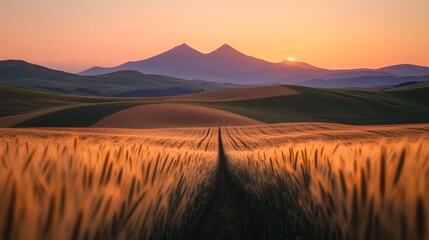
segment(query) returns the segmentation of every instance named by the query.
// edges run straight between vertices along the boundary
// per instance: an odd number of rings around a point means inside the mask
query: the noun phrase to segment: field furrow
[[[200,228],[198,239],[248,239],[250,238],[250,232],[245,220],[246,216],[241,205],[241,201],[240,196],[234,194],[235,187],[233,185],[228,167],[228,161],[226,158],[224,150],[222,136],[220,128],[218,128],[218,162],[215,186],[215,192],[211,201],[209,210],[206,214]]]

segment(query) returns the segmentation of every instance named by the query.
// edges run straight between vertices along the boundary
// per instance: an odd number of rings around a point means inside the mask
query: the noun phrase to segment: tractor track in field
[[[230,174],[227,167],[228,163],[225,154],[222,141],[221,130],[219,127],[218,134],[218,144],[219,148],[218,157],[218,164],[216,184],[215,194],[214,195],[208,213],[202,223],[200,229],[198,239],[207,239],[211,240],[224,239],[250,239],[249,230],[245,223],[245,217],[240,203],[240,199],[237,199],[237,195],[233,193],[234,189]]]

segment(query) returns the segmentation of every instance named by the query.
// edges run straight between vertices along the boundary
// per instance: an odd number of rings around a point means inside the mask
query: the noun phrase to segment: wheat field
[[[219,159],[219,141],[223,142],[233,197],[244,214],[239,216],[243,224],[248,225],[250,239],[429,239],[429,127],[425,125],[375,126],[360,127],[337,124],[298,123],[250,126],[194,128],[129,130],[123,129],[0,129],[0,239],[195,239],[216,194]]]
[[[246,127],[230,127],[224,129],[227,156],[230,162],[230,170],[235,178],[237,187],[243,194],[249,210],[253,210],[255,215],[252,220],[257,223],[254,227],[263,229],[260,238],[270,238],[281,239],[299,236],[305,239],[428,239],[429,219],[429,139],[426,134],[429,129],[409,126],[401,128],[385,127],[359,129],[342,126],[334,126],[330,132],[328,126],[318,125],[290,126],[287,132],[282,126],[253,128],[251,134]],[[305,133],[296,136],[294,129]]]
[[[10,130],[2,134],[0,150],[0,189],[1,193],[0,204],[0,239],[172,239],[190,219],[186,219],[185,213],[191,216],[207,199],[211,194],[216,164],[217,132],[212,129],[202,129],[189,131],[146,132],[140,136],[128,137],[97,134],[86,134],[55,131],[34,131]]]

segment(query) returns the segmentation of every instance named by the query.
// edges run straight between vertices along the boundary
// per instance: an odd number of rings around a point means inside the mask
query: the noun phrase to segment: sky
[[[407,63],[429,66],[429,0],[244,0],[100,0],[0,0],[0,59],[20,59],[58,69],[71,72],[78,72],[93,66],[114,66],[129,61],[146,59],[181,44],[185,43],[202,52],[207,53],[225,43],[248,55],[254,56],[272,62],[280,62],[290,57],[321,67],[335,69],[367,67],[376,68],[394,64]]]

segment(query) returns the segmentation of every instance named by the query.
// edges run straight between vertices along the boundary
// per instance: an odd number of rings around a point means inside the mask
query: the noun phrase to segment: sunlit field
[[[230,163],[230,168],[237,188],[244,197],[245,207],[250,213],[249,222],[256,229],[257,239],[279,239],[301,237],[305,239],[428,239],[429,197],[427,193],[429,186],[429,138],[418,133],[427,132],[428,128],[411,127],[400,129],[386,127],[367,129],[335,130],[328,135],[325,126],[297,125],[289,128],[289,134],[281,128],[255,128],[249,133],[249,128],[231,127],[224,130],[226,152]],[[311,134],[297,135],[293,132],[300,129]]]
[[[204,229],[223,220],[221,216],[213,215],[211,208],[222,208],[221,211],[237,211],[239,223],[225,223],[218,231],[234,231],[250,239],[428,239],[429,217],[429,133],[427,125],[410,125],[362,127],[334,124],[301,123],[230,127],[134,130],[104,129],[48,129],[42,130],[4,129],[0,131],[0,239],[217,239],[214,235],[208,237]],[[215,205],[218,194],[230,194],[234,204],[226,207]],[[224,170],[220,166],[220,147],[225,153],[226,165]],[[219,184],[229,184],[228,191],[219,191]],[[229,178],[223,183],[219,178]]]
[[[217,132],[212,129],[200,129],[189,131],[147,131],[134,136],[77,133],[61,131],[42,131],[2,130],[0,150],[1,161],[0,166],[0,239],[168,239],[180,237],[187,238],[188,228],[201,218],[196,213],[204,207],[212,191],[216,164]]]

